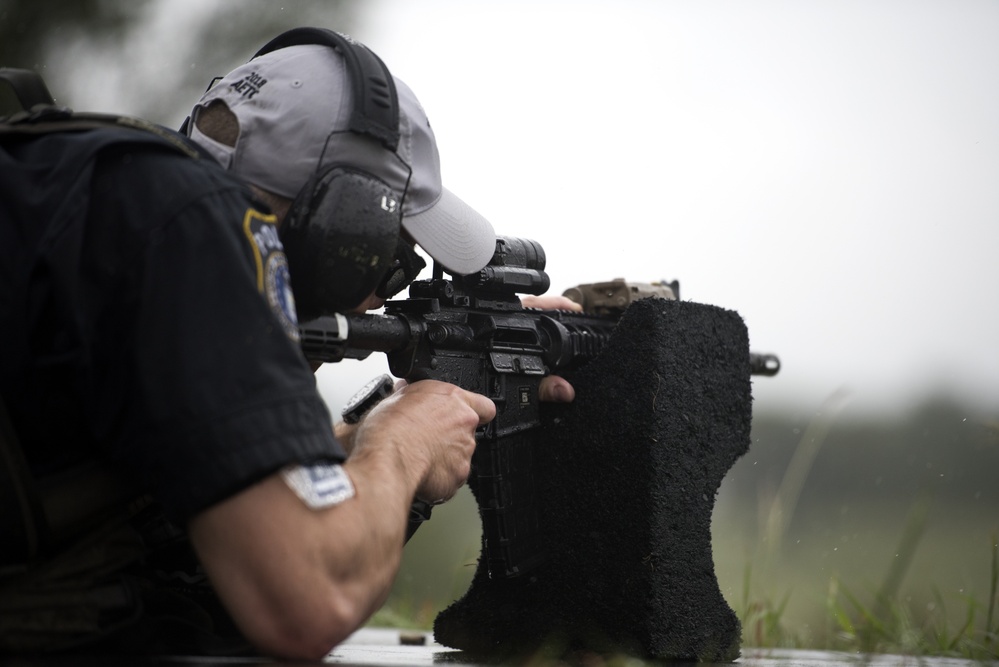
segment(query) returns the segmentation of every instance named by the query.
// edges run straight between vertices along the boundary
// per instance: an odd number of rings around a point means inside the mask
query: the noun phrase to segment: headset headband
[[[342,34],[326,29],[310,27],[302,27],[289,30],[276,37],[259,49],[253,58],[289,46],[316,44],[332,47],[344,56],[355,100],[349,122],[349,130],[373,137],[392,151],[396,150],[399,140],[399,109],[394,81],[387,67],[379,57],[363,45]]]

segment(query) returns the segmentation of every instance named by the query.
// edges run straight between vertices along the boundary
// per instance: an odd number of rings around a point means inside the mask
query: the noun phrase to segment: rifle
[[[478,429],[469,483],[478,503],[483,526],[483,548],[490,579],[519,577],[544,562],[533,472],[534,432],[540,425],[538,388],[544,376],[572,369],[589,361],[604,348],[627,305],[639,298],[678,298],[679,283],[628,284],[622,279],[576,287],[565,294],[592,312],[523,308],[518,294],[542,295],[550,286],[543,247],[533,240],[499,236],[493,260],[477,274],[444,279],[444,269],[435,263],[432,279],[412,282],[408,299],[386,302],[383,314],[336,314],[300,324],[300,342],[306,357],[313,362],[335,362],[346,358],[364,359],[373,351],[386,353],[391,374],[411,382],[426,379],[442,380],[488,397],[497,405],[496,419]],[[774,375],[780,369],[777,356],[751,353],[751,374]],[[389,390],[391,378],[386,377],[359,405],[344,412],[355,419]],[[430,506],[416,502],[411,515],[409,536],[430,514]]]

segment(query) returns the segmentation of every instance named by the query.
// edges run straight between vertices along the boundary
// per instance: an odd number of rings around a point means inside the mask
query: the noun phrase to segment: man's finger
[[[497,409],[493,401],[483,395],[472,392],[467,392],[468,396],[467,401],[470,406],[479,416],[479,421],[480,425],[485,424],[491,421],[495,418]]]
[[[535,308],[545,310],[566,310],[578,312],[582,312],[583,308],[582,305],[564,296],[558,295],[521,295],[521,303],[526,308]]]
[[[541,382],[539,388],[539,400],[547,402],[569,403],[573,401],[575,396],[575,391],[571,384],[563,378],[556,376],[547,376]]]

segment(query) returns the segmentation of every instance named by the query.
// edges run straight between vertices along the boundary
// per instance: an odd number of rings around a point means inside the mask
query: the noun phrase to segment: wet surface
[[[484,665],[489,663],[472,660],[462,653],[435,643],[431,634],[401,632],[387,629],[364,629],[354,635],[331,654],[326,662],[343,665],[397,666],[406,665]],[[866,655],[820,651],[743,649],[742,655],[736,663],[723,663],[756,667],[830,667],[863,665],[873,667],[971,667],[985,664],[999,667],[999,660],[985,663],[962,659],[889,655]],[[544,660],[529,661],[535,667],[544,667]],[[635,667],[644,664],[639,659],[626,664]],[[614,659],[617,665],[625,664],[626,659]],[[680,665],[693,663],[656,663]],[[599,661],[586,664],[601,664]]]
[[[365,628],[354,634],[329,655],[322,664],[372,667],[423,666],[427,665],[496,666],[496,664],[470,658],[465,654],[436,643],[430,633],[403,631],[391,629]],[[865,655],[833,652],[777,649],[767,650],[744,648],[737,662],[722,664],[751,667],[976,667],[982,665],[999,667],[999,660],[986,662],[949,658],[890,655]],[[0,657],[0,667],[164,667],[168,665],[183,665],[189,667],[237,667],[255,665],[306,667],[308,663],[276,661],[264,658],[235,658],[193,656],[166,658],[139,658],[96,656],[73,656],[65,655],[40,658]],[[693,663],[652,663],[618,656],[602,660],[600,656],[591,656],[580,664],[595,666],[612,664],[624,667],[640,667],[644,665],[693,665]],[[547,662],[541,658],[524,661],[534,667],[546,667]],[[710,667],[710,663],[700,663],[699,667]],[[573,663],[556,663],[567,666]]]

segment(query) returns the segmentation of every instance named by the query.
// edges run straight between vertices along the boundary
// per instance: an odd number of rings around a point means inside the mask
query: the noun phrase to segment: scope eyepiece
[[[496,266],[519,267],[541,271],[545,270],[546,256],[541,244],[533,240],[523,238],[499,236],[496,242],[496,248],[493,257],[488,266]]]
[[[550,285],[550,279],[544,271],[546,260],[545,252],[538,242],[527,239],[499,236],[496,241],[496,250],[490,263],[477,273],[464,276],[454,276],[456,282],[466,289],[501,295],[525,294],[539,295],[546,292]]]

